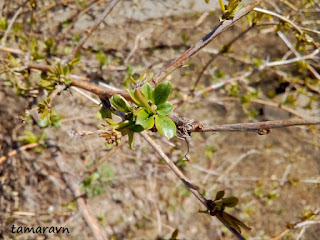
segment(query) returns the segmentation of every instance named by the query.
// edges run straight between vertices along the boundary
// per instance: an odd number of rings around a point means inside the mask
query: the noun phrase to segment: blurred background
[[[0,6],[0,239],[94,239],[92,232],[82,217],[74,197],[63,178],[53,155],[59,149],[65,162],[71,167],[71,176],[81,180],[79,185],[88,207],[106,232],[109,239],[169,239],[175,230],[179,230],[178,239],[235,239],[215,218],[197,212],[204,209],[148,144],[136,133],[135,150],[130,149],[125,137],[118,146],[107,148],[104,140],[95,135],[78,138],[69,138],[71,129],[93,131],[106,122],[99,118],[99,106],[89,99],[98,97],[83,90],[69,88],[55,96],[50,104],[52,116],[50,120],[41,118],[38,109],[51,92],[38,85],[42,72],[25,68],[31,63],[50,65],[65,58],[110,2],[98,0],[23,1],[2,0]],[[293,21],[299,29],[274,16],[253,12],[222,34],[183,66],[166,78],[174,85],[170,99],[177,114],[208,125],[320,116],[319,53],[318,55],[320,1],[267,0],[260,6]],[[176,138],[169,141],[157,133],[150,133],[175,163],[209,199],[214,198],[217,191],[225,189],[227,196],[238,196],[240,205],[228,211],[253,229],[242,234],[249,239],[320,239],[320,221],[320,130],[319,126],[301,126],[273,130],[265,135],[247,132],[192,133],[187,162],[184,157],[188,151],[186,141]],[[101,85],[106,84],[122,89],[132,86],[131,77],[137,79],[146,71],[154,74],[201,39],[218,24],[221,12],[217,1],[192,0],[170,1],[133,0],[121,1],[93,34],[78,55],[80,61],[71,73]],[[63,226],[69,228],[71,234],[13,234],[10,227],[15,226]],[[4,41],[5,32],[14,17],[10,32]]]

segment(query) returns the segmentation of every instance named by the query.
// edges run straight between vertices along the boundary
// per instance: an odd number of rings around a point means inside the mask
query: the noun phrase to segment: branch
[[[156,86],[160,82],[164,80],[164,78],[175,70],[180,67],[193,56],[198,53],[201,49],[207,45],[224,31],[228,29],[241,18],[249,13],[253,8],[265,0],[248,0],[243,2],[244,6],[239,10],[236,13],[232,20],[226,20],[222,22],[217,26],[209,33],[197,43],[180,56],[174,60],[163,69],[158,72],[152,79],[152,81]]]
[[[176,124],[178,128],[185,128],[189,132],[206,132],[229,131],[254,131],[263,134],[262,130],[268,130],[274,128],[279,128],[292,126],[305,125],[319,125],[320,118],[315,117],[313,118],[308,118],[292,110],[287,108],[286,106],[282,106],[281,108],[302,118],[303,119],[291,120],[285,120],[271,121],[256,123],[241,123],[220,125],[206,126],[198,123],[192,123],[190,126],[190,121],[194,122],[194,120],[186,120],[183,118],[179,117],[174,114],[170,114],[169,117]],[[105,84],[103,88],[99,86],[88,81],[78,80],[80,79],[84,79],[77,76],[71,75],[72,81],[71,86],[77,87],[88,91],[100,96],[109,98],[116,94],[118,94],[122,96],[129,101],[133,102],[130,96],[127,92],[117,89],[113,87],[109,87]],[[48,71],[49,67],[45,65],[32,64],[27,66],[27,68],[34,68],[43,71]],[[269,106],[279,107],[279,105],[275,103],[268,103]],[[252,102],[259,103],[263,103],[258,99],[253,99]],[[245,73],[237,77],[241,78],[245,76],[249,73]],[[220,83],[216,87],[220,87]],[[211,85],[210,88],[214,89]],[[225,84],[224,82],[221,84]],[[266,104],[265,102],[262,104]]]
[[[76,200],[78,208],[81,212],[82,216],[90,228],[94,235],[94,238],[97,239],[101,240],[108,239],[106,234],[104,230],[99,223],[97,219],[93,216],[88,207],[83,197],[80,189],[79,184],[80,180],[76,179],[75,174],[72,174],[72,170],[71,169],[64,160],[60,152],[59,151],[55,153],[55,160],[63,177],[65,182]]]
[[[4,46],[7,38],[12,27],[17,17],[18,17],[27,1],[25,1],[21,7],[16,11],[7,28],[2,39],[1,40],[1,46]]]
[[[66,64],[72,60],[76,55],[79,50],[81,49],[84,44],[89,38],[92,34],[98,27],[104,19],[105,19],[115,6],[120,0],[112,0],[102,14],[96,21],[94,25],[89,29],[76,46],[72,51],[70,55],[62,62],[62,65]]]
[[[311,117],[313,118],[296,119],[278,120],[253,123],[244,123],[226,124],[218,125],[206,126],[199,124],[192,124],[192,128],[187,131],[191,132],[205,132],[238,131],[247,131],[256,132],[260,134],[264,134],[268,133],[270,129],[280,128],[293,126],[310,125],[320,125],[320,117]]]
[[[154,149],[161,157],[176,175],[185,185],[196,197],[206,208],[208,208],[207,203],[207,199],[202,196],[198,191],[198,187],[194,186],[190,181],[176,166],[169,157],[165,154],[160,145],[159,145],[145,132],[141,132],[140,134]]]
[[[41,145],[37,142],[33,143],[30,143],[20,147],[18,149],[10,151],[6,156],[4,156],[0,157],[0,165],[1,165],[9,158],[14,156],[20,152],[26,150],[40,146]]]
[[[184,184],[204,206],[208,209],[209,209],[209,201],[199,193],[198,188],[192,184],[191,183],[189,179],[180,171],[169,157],[165,154],[160,145],[159,145],[145,132],[141,132],[140,134],[153,148],[161,157],[176,175]],[[238,240],[245,240],[245,238],[238,232],[226,224],[223,220],[219,219],[230,231]]]

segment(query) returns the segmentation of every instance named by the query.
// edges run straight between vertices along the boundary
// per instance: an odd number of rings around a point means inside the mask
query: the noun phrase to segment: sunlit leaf
[[[156,127],[160,134],[161,134],[169,139],[176,135],[176,127],[173,121],[166,117],[161,115],[156,115],[155,119],[155,123]]]
[[[143,106],[138,100],[135,96],[135,95],[134,91],[130,89],[126,89],[126,90],[129,94],[136,105],[141,106]]]
[[[142,88],[142,91],[144,95],[147,100],[151,100],[153,90],[152,86],[148,83],[145,83]]]
[[[129,130],[133,132],[137,132],[138,133],[144,131],[144,128],[140,125],[133,125],[129,127]]]
[[[131,112],[131,108],[130,104],[126,101],[127,100],[120,95],[118,94],[114,95],[113,95],[110,100],[113,106],[119,110],[123,112]]]
[[[173,105],[171,103],[167,102],[163,104],[162,104],[157,107],[157,112],[162,115],[165,116],[170,114],[173,110]]]
[[[131,148],[132,149],[134,150],[134,146],[133,142],[134,138],[134,132],[129,132],[128,135],[128,141]]]
[[[140,110],[137,116],[136,123],[137,125],[141,125],[145,130],[147,130],[151,129],[154,125],[154,116],[150,116],[148,112],[147,113],[145,109],[141,109],[143,110]]]
[[[152,99],[153,103],[157,105],[157,106],[165,103],[168,99],[170,93],[172,89],[172,86],[170,82],[166,82],[164,83],[160,83],[154,90],[152,94]]]

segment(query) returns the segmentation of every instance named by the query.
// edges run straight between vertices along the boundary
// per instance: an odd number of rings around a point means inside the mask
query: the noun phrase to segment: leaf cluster
[[[129,144],[133,149],[133,134],[136,132],[140,132],[144,130],[156,129],[161,134],[169,139],[176,135],[176,127],[173,121],[167,117],[173,110],[173,105],[168,101],[169,95],[172,89],[172,86],[170,82],[165,82],[158,85],[154,89],[149,83],[145,83],[140,89],[126,89],[136,106],[131,105],[127,100],[120,95],[116,94],[110,100],[113,107],[120,112],[125,113],[126,119],[120,123],[116,123],[111,119],[107,118],[107,121],[113,129],[120,131],[124,135],[129,135]]]
[[[38,85],[50,91],[54,90],[57,85],[61,84],[70,85],[72,81],[70,77],[68,77],[69,72],[70,72],[79,61],[79,59],[75,59],[68,64],[62,65],[59,61],[54,67],[50,67],[50,71],[41,73],[41,79]]]
[[[239,233],[241,233],[241,228],[243,228],[247,230],[251,230],[251,229],[238,219],[224,211],[226,207],[233,208],[237,206],[238,202],[238,198],[233,196],[228,197],[224,198],[225,192],[223,191],[219,191],[216,195],[215,199],[213,200],[208,200],[207,204],[208,208],[206,211],[199,211],[200,213],[204,213],[209,214],[212,216],[216,216],[226,227],[231,228],[235,230]]]

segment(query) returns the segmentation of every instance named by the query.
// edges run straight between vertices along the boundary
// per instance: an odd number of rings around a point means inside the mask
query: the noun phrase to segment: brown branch
[[[207,209],[209,209],[209,201],[198,191],[198,187],[194,186],[186,176],[180,171],[169,157],[165,154],[160,145],[159,145],[145,132],[141,132],[140,134],[152,147],[161,157],[176,175],[184,184],[194,195],[206,208]],[[224,222],[219,219],[230,231],[238,240],[245,240],[245,238],[238,232],[224,223]]]
[[[218,56],[226,52],[226,51],[228,52],[230,48],[234,43],[240,39],[257,25],[254,22],[251,26],[242,32],[233,39],[226,44],[220,49],[218,53],[212,56],[211,58],[203,68],[198,76],[196,81],[192,89],[191,90],[191,94],[193,94],[196,88],[200,81],[206,70],[213,62]]]
[[[253,123],[244,123],[226,124],[218,125],[206,126],[199,124],[195,124],[193,123],[192,129],[189,129],[189,132],[200,132],[235,131],[249,131],[258,132],[259,134],[263,134],[267,133],[271,129],[288,127],[292,126],[311,125],[320,125],[320,117],[311,117],[313,118],[296,119],[278,120]]]
[[[291,120],[284,120],[272,121],[256,123],[242,123],[219,125],[207,126],[197,123],[193,123],[191,127],[187,127],[188,132],[206,132],[229,131],[254,131],[262,134],[261,130],[268,130],[274,128],[279,128],[292,126],[305,125],[319,125],[320,118],[315,117],[313,118],[308,118],[289,108],[285,106],[280,106],[281,109],[283,109],[303,119]],[[119,90],[115,90],[111,88],[101,87],[88,81],[79,80],[79,77],[71,76],[72,80],[71,85],[88,91],[100,96],[109,98],[114,95],[117,94],[121,95],[129,101],[133,102],[130,96],[127,92]],[[186,121],[182,118],[179,117],[174,114],[170,114],[169,116],[171,120],[175,122],[178,127],[186,127],[185,124],[191,121]],[[33,68],[44,71],[48,71],[50,69],[45,65],[41,65],[33,64],[28,66],[28,68]],[[275,107],[279,107],[277,103],[270,102],[263,102],[263,100],[258,99],[254,99],[251,101],[255,103],[266,104]],[[240,76],[246,76],[247,73]]]
[[[96,218],[92,214],[89,209],[82,195],[79,185],[80,181],[75,177],[76,175],[72,173],[71,169],[64,160],[60,152],[59,151],[55,153],[55,160],[63,177],[65,182],[76,200],[78,208],[81,212],[82,216],[90,228],[94,235],[94,238],[97,239],[101,240],[108,239],[105,231],[101,226]]]
[[[159,145],[145,132],[141,132],[140,134],[154,149],[161,157],[176,175],[184,184],[195,196],[207,209],[208,207],[207,202],[208,200],[201,195],[198,190],[198,187],[194,186],[190,181],[180,170],[166,154],[165,154],[160,145]]]
[[[288,224],[288,228],[284,230],[279,234],[271,239],[272,240],[278,240],[280,239],[292,230],[301,228],[309,226],[315,224],[320,224],[320,220],[303,220],[305,221],[300,221],[293,224]],[[313,216],[315,216],[319,215],[320,211],[320,207],[313,212]]]
[[[63,65],[68,63],[69,62],[76,56],[77,52],[81,49],[84,44],[98,27],[102,22],[105,19],[115,6],[120,0],[112,0],[102,14],[96,21],[93,26],[89,29],[76,46],[72,51],[70,55],[62,62]]]
[[[33,148],[38,147],[40,144],[36,142],[37,143],[30,143],[20,147],[18,149],[14,150],[13,150],[10,152],[5,156],[0,157],[0,165],[1,165],[9,158],[14,156],[20,152],[26,150]]]
[[[6,30],[2,39],[1,40],[1,45],[4,46],[8,36],[10,32],[17,17],[18,17],[22,10],[24,5],[28,2],[26,1],[25,1],[20,8],[16,11],[9,24]]]
[[[223,32],[228,29],[241,18],[250,12],[250,11],[264,0],[248,0],[243,2],[244,6],[239,10],[236,13],[232,20],[226,20],[222,22],[217,26],[209,33],[202,39],[180,56],[174,60],[163,69],[158,72],[152,79],[152,81],[155,85],[164,80],[164,78],[175,70],[180,67],[193,56],[199,52],[202,48],[209,44],[209,43]]]
[[[116,152],[125,144],[125,141],[122,141],[120,144],[114,147],[104,156],[100,159],[98,161],[94,166],[84,173],[84,175],[80,178],[83,180],[90,176],[91,175],[108,159]]]

